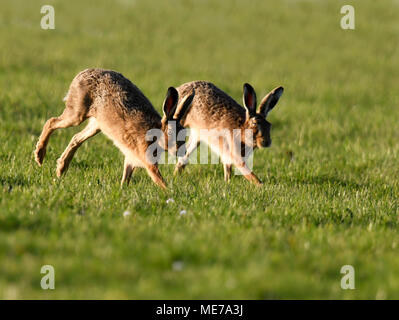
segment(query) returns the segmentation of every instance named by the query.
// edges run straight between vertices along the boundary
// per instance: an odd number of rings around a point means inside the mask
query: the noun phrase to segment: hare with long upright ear
[[[67,171],[69,164],[78,148],[83,142],[101,131],[112,140],[125,156],[123,175],[121,184],[128,183],[135,168],[144,167],[154,182],[162,188],[166,188],[166,184],[159,171],[158,166],[159,153],[154,156],[148,154],[149,147],[155,145],[155,153],[159,150],[167,150],[175,156],[177,149],[183,149],[185,141],[178,141],[175,137],[184,129],[180,122],[190,108],[194,93],[188,95],[178,104],[179,95],[176,89],[172,87],[168,89],[163,108],[163,118],[159,115],[150,102],[138,88],[121,74],[111,70],[93,69],[86,69],[78,74],[72,82],[65,100],[66,108],[59,117],[50,118],[45,124],[34,153],[36,162],[41,166],[46,153],[46,148],[51,134],[57,129],[77,126],[87,119],[89,119],[87,126],[73,137],[69,144],[57,162],[57,176],[59,177]],[[148,132],[155,129],[159,131],[161,139],[148,140]]]
[[[180,158],[175,168],[175,173],[181,172],[188,162],[190,154],[197,148],[201,141],[206,142],[220,157],[223,164],[225,180],[230,180],[233,164],[243,174],[246,179],[256,184],[261,184],[260,180],[248,167],[242,155],[245,150],[253,150],[257,148],[269,147],[271,143],[270,133],[271,125],[266,119],[267,115],[276,105],[284,90],[282,87],[277,87],[264,97],[259,106],[258,113],[256,109],[257,103],[256,94],[252,86],[246,83],[243,88],[243,102],[245,109],[241,106],[231,97],[211,83],[203,81],[196,81],[184,84],[177,88],[179,95],[182,99],[194,89],[196,93],[192,105],[184,120],[183,125],[191,129],[185,156]]]

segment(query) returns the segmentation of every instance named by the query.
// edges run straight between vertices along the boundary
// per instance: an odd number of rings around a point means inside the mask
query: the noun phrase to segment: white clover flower
[[[184,267],[184,263],[181,261],[175,261],[174,263],[173,261],[172,268],[175,271],[182,271]]]

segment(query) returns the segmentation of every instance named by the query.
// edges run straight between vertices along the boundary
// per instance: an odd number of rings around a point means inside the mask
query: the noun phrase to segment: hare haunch
[[[123,176],[121,184],[128,183],[133,172],[136,167],[144,167],[154,182],[162,188],[167,187],[159,171],[157,161],[151,161],[146,149],[155,141],[147,141],[147,132],[152,129],[158,129],[163,133],[162,138],[157,140],[160,149],[167,150],[175,156],[177,150],[184,146],[185,141],[178,141],[174,138],[184,129],[180,122],[190,107],[195,93],[188,95],[178,103],[179,98],[177,90],[171,86],[168,90],[163,107],[163,118],[159,115],[150,102],[138,88],[121,74],[111,70],[93,69],[86,69],[78,74],[73,80],[65,99],[66,107],[61,116],[48,119],[44,126],[35,150],[35,159],[38,164],[42,165],[50,135],[57,129],[80,125],[84,120],[89,119],[87,126],[73,137],[69,144],[57,162],[57,177],[65,173],[74,154],[83,142],[101,131],[112,140],[125,156]]]

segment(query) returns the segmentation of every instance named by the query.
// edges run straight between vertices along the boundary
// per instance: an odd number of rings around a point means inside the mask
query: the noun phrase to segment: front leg
[[[229,182],[231,178],[232,169],[232,165],[230,164],[229,164],[224,163],[223,165],[224,171],[224,178],[226,182]]]
[[[175,175],[181,173],[184,169],[188,162],[190,155],[196,150],[200,143],[200,140],[195,135],[191,135],[188,142],[188,146],[186,150],[186,154],[182,157],[179,157],[177,164],[176,164],[174,173]]]
[[[250,170],[245,162],[241,159],[239,160],[234,162],[234,164],[244,177],[249,181],[253,183],[258,186],[262,185],[263,184],[259,178]]]
[[[231,142],[232,148],[232,152],[230,153],[231,161],[246,179],[251,182],[258,186],[262,185],[263,184],[259,178],[253,173],[251,169],[248,168],[246,161],[252,152],[252,147],[248,150],[246,146],[244,144],[238,145],[237,144],[233,139]]]
[[[155,183],[159,186],[164,189],[167,189],[166,184],[156,164],[149,164],[145,166],[148,173],[152,179],[154,183]]]

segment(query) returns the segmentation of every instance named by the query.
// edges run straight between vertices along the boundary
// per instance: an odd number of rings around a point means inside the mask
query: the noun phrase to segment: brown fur
[[[175,173],[182,171],[187,163],[189,155],[198,147],[200,141],[206,141],[214,151],[220,155],[223,163],[225,180],[230,180],[232,167],[232,163],[239,169],[246,179],[257,184],[261,184],[261,182],[254,173],[249,170],[241,155],[245,147],[254,149],[258,147],[266,147],[271,144],[270,133],[270,129],[271,125],[265,119],[267,114],[275,105],[283,92],[283,88],[279,87],[270,92],[262,101],[259,109],[259,113],[256,113],[256,94],[252,87],[248,84],[244,85],[244,103],[246,110],[232,98],[213,84],[205,81],[195,81],[186,83],[177,88],[180,97],[183,98],[192,91],[195,90],[195,96],[192,103],[192,106],[183,123],[184,126],[190,128],[191,132],[187,148],[187,154],[177,162]],[[233,140],[228,137],[200,137],[199,129],[228,129],[232,138],[234,129],[241,129],[241,139],[242,143],[239,148],[235,147]],[[245,135],[245,129],[251,129],[253,134],[250,137]],[[222,151],[221,144],[227,145],[227,148]]]
[[[163,188],[167,187],[158,169],[157,163],[150,163],[146,158],[146,150],[153,141],[146,141],[146,132],[151,129],[162,129],[165,138],[160,140],[160,145],[165,151],[168,147],[169,118],[167,114],[161,117],[150,102],[138,88],[121,74],[111,70],[93,69],[86,69],[78,74],[73,80],[65,99],[66,107],[61,116],[49,119],[44,126],[35,150],[35,159],[38,164],[42,165],[50,135],[57,129],[76,126],[89,118],[89,123],[83,130],[75,135],[62,155],[57,161],[57,176],[59,177],[66,172],[75,152],[84,141],[101,131],[110,138],[125,156],[125,160],[122,184],[129,181],[132,173],[136,167],[144,167],[155,183]],[[170,104],[172,97],[168,96],[164,102]],[[184,108],[178,106],[187,113],[188,107]],[[182,129],[181,125],[176,124],[177,129]],[[168,92],[174,89],[170,88]]]

